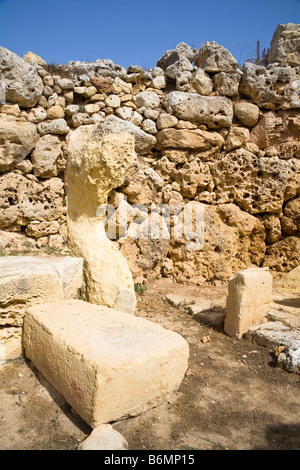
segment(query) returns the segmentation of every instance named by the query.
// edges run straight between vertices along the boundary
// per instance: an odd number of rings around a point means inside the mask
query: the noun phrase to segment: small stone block
[[[272,298],[272,276],[267,268],[249,268],[239,272],[230,278],[228,284],[228,293],[226,305],[226,316],[224,326],[224,330],[230,336],[239,339],[248,331],[248,329],[263,322],[270,310]]]

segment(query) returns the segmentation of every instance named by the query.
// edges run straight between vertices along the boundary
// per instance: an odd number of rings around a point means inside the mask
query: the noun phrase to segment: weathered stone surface
[[[270,65],[267,69],[263,66],[248,62],[243,65],[243,75],[240,84],[239,90],[240,94],[250,98],[256,104],[260,107],[272,110],[298,108],[300,107],[299,91],[300,77],[294,69],[288,66],[282,66]]]
[[[213,96],[214,97],[203,96],[193,93],[186,93],[178,91],[175,91],[168,94],[164,100],[164,104],[168,113],[172,114],[173,113],[180,119],[205,124],[211,128],[228,127],[232,124],[233,113],[232,104],[228,98]]]
[[[244,149],[238,149],[229,153],[221,160],[211,164],[210,167],[216,186],[216,191],[217,200],[222,203],[234,202],[252,214],[265,212],[280,213],[282,209],[283,202],[291,197],[291,194],[297,194],[299,182],[299,169],[296,162],[282,160],[277,157],[266,158],[255,155]]]
[[[46,61],[36,54],[30,51],[27,52],[27,53],[23,55],[23,59],[27,62],[31,64],[41,65],[42,66],[46,64]]]
[[[183,42],[182,42],[177,45],[175,49],[166,51],[166,53],[159,59],[157,63],[157,67],[159,67],[164,70],[165,70],[171,65],[177,62],[180,58],[184,57],[189,59],[190,62],[193,62],[195,56],[196,50],[191,47]]]
[[[178,119],[170,114],[164,113],[162,113],[157,120],[157,126],[158,130],[162,130],[162,129],[175,127],[178,122]]]
[[[245,336],[246,339],[252,341],[261,346],[267,347],[269,350],[273,351],[277,348],[281,346],[287,347],[295,341],[299,340],[299,331],[291,328],[278,321],[272,321],[250,328]]]
[[[292,158],[300,158],[300,139],[299,137],[300,123],[297,118],[298,114],[298,110],[291,110],[289,111],[270,111],[262,113],[258,122],[251,131],[251,141],[257,145],[266,151],[267,156],[278,156],[285,159]]]
[[[36,176],[44,178],[48,178],[53,176],[57,176],[64,167],[64,162],[62,150],[62,145],[60,140],[58,136],[48,134],[41,137],[37,143],[33,152],[32,153],[31,158],[33,165],[33,171]]]
[[[229,51],[224,47],[220,45],[217,42],[213,41],[211,42],[206,42],[199,50],[195,57],[195,65],[202,68],[207,72],[211,72],[215,73],[222,72],[234,72],[238,66],[237,62]]]
[[[42,258],[27,256],[19,256],[15,257],[9,256],[0,258],[0,325],[21,326],[25,312],[25,308],[32,305],[66,299],[75,298],[83,284],[82,267],[82,259],[71,257],[52,257]]]
[[[139,414],[164,402],[179,386],[187,369],[189,350],[188,344],[181,336],[146,320],[105,307],[91,304],[77,300],[73,300],[31,307],[27,312],[24,324],[24,345],[26,355],[54,387],[63,395],[66,400],[89,425],[93,427]]]
[[[266,254],[263,262],[263,266],[268,266],[275,271],[282,272],[289,272],[300,264],[300,236],[290,236],[271,245],[267,249]]]
[[[0,72],[1,78],[5,85],[5,89],[6,101],[19,104],[22,107],[31,107],[37,104],[41,97],[44,87],[43,82],[33,66],[4,47],[0,47]]]
[[[239,72],[234,72],[230,73],[222,72],[214,75],[213,79],[214,85],[214,89],[221,95],[232,97],[238,95],[239,85],[242,74],[240,70]]]
[[[288,371],[300,374],[300,336],[299,338],[288,346],[287,346],[285,350],[279,354],[278,359],[278,365],[282,367]],[[299,62],[300,64],[300,60],[299,58]]]
[[[0,176],[0,228],[8,227],[15,223],[18,223],[19,218],[28,219],[27,223],[31,220],[48,221],[57,219],[64,213],[63,198],[64,193],[63,182],[57,178],[51,178],[43,182],[39,182],[29,179],[24,176],[13,173],[8,173]],[[20,225],[25,225],[22,221]]]
[[[79,444],[78,450],[90,450],[88,451],[97,450],[109,450],[124,451],[128,449],[128,444],[124,437],[118,432],[109,424],[104,424],[96,427],[92,432],[84,441]]]
[[[240,147],[244,147],[246,143],[250,140],[250,133],[248,129],[247,128],[232,126],[226,138],[226,140],[224,146],[224,150],[227,152]]]
[[[134,137],[128,133],[114,133],[104,124],[84,126],[78,128],[72,132],[69,141],[69,155],[67,167],[66,178],[68,201],[68,220],[69,242],[70,249],[78,256],[84,258],[84,272],[87,289],[87,297],[90,302],[114,307],[116,303],[123,305],[127,312],[134,313],[136,303],[132,277],[126,261],[114,243],[109,240],[105,232],[105,213],[104,208],[107,202],[108,193],[114,188],[120,186],[123,182],[127,171],[134,161]],[[121,300],[126,299],[125,303]]]
[[[252,327],[263,322],[270,310],[272,297],[272,276],[267,269],[257,268],[249,268],[231,277],[228,283],[228,295],[226,305],[226,316],[224,326],[225,332],[230,336],[239,339]]]
[[[157,93],[149,91],[145,91],[138,93],[135,97],[135,102],[138,108],[142,108],[143,107],[152,109],[157,108],[160,104],[160,99]]]
[[[298,24],[289,23],[284,25],[280,23],[277,27],[272,39],[271,44],[270,51],[268,57],[268,63],[277,62],[284,64],[288,64],[292,66],[300,66],[300,25]]]
[[[258,106],[252,103],[244,102],[237,102],[233,104],[234,109],[234,113],[237,118],[246,126],[252,127],[256,124],[259,118],[260,111]]]
[[[287,202],[284,209],[283,214],[284,214],[281,220],[281,224],[282,230],[285,234],[290,235],[296,235],[300,233],[300,197]]]
[[[180,130],[172,128],[167,128],[169,129],[164,129],[158,133],[156,137],[158,143],[156,148],[162,149],[166,148],[177,149],[197,149],[200,151],[215,151],[221,148],[224,142],[223,138],[220,134],[216,132],[212,132],[202,131],[198,129],[194,130],[184,129]]]
[[[42,122],[38,124],[38,131],[42,136],[46,134],[54,134],[63,135],[68,133],[70,129],[67,124],[67,122],[62,118],[58,118],[60,119],[53,119],[52,121],[48,122]]]
[[[293,269],[283,276],[279,283],[280,287],[296,292],[300,293],[300,265]]]
[[[103,124],[103,131],[108,133],[125,134],[129,134],[133,136],[135,140],[135,150],[138,155],[142,155],[150,152],[156,143],[156,139],[154,136],[150,135],[142,130],[131,122],[126,122],[119,118],[114,116],[109,116]]]
[[[44,222],[32,221],[26,226],[25,233],[30,237],[38,238],[55,234],[59,232],[60,226],[59,222],[55,221],[48,222]]]
[[[15,121],[8,121],[0,120],[0,172],[3,172],[13,168],[15,164],[23,160],[30,152],[34,148],[37,136],[36,126],[32,123]]]
[[[201,95],[208,95],[212,92],[213,88],[213,83],[211,79],[207,73],[202,69],[200,68],[196,68],[196,69],[193,73],[193,75],[191,81],[191,91],[195,91]]]
[[[178,282],[188,282],[199,285],[209,281],[218,280],[225,281],[233,274],[252,265],[259,266],[264,258],[265,248],[265,230],[263,225],[258,219],[244,211],[240,210],[235,204],[228,204],[213,206],[203,205],[204,215],[204,241],[203,246],[193,250],[186,249],[188,240],[174,236],[172,231],[168,254],[169,263],[167,275],[172,277]],[[196,202],[190,202],[190,204],[201,204]]]

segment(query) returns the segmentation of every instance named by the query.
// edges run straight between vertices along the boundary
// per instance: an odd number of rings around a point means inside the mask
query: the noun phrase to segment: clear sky
[[[63,64],[71,60],[83,60],[110,59],[126,68],[130,65],[139,65],[145,68],[153,67],[166,50],[175,48],[178,43],[185,42],[193,47],[199,48],[207,41],[215,41],[227,48],[241,65],[249,58],[255,56],[256,42],[260,40],[262,47],[268,47],[278,24],[293,23],[300,23],[300,0],[153,0],[11,0],[0,0],[0,45],[22,56],[28,51],[33,51],[49,63]]]

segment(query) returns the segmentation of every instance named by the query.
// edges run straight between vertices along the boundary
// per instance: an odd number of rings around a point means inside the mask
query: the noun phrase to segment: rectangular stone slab
[[[144,319],[106,307],[77,300],[68,300],[29,307],[26,313],[24,322],[23,341],[25,354],[53,386],[91,427],[136,415],[162,403],[179,387],[188,366],[189,347],[187,343],[179,334],[165,329],[161,326]]]

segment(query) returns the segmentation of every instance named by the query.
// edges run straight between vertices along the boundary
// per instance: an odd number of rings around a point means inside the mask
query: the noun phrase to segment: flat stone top
[[[153,356],[161,354],[162,358],[171,351],[181,349],[188,355],[188,344],[180,335],[172,331],[167,330],[161,326],[144,319],[103,306],[92,304],[79,300],[69,300],[33,306],[26,311],[28,315],[58,341],[76,354],[80,354],[95,365],[99,364],[103,367],[113,368],[123,366],[130,362],[134,356],[137,361],[146,362]]]
[[[0,257],[0,278],[4,278],[12,276],[20,276],[25,273],[32,275],[43,272],[47,273],[54,272],[60,276],[66,271],[73,266],[77,266],[82,267],[83,259],[69,256],[61,257],[45,257],[23,256],[6,256],[4,257]]]

